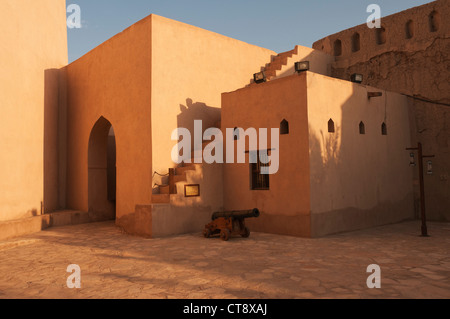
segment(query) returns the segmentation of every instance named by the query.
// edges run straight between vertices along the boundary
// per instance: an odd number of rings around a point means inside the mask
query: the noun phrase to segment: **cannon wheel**
[[[220,233],[220,238],[224,241],[228,241],[230,237],[230,231],[227,229],[223,229]]]
[[[248,238],[250,235],[250,231],[248,227],[245,227],[241,235],[243,238]]]
[[[203,232],[203,236],[206,238],[210,238],[211,236],[211,230],[209,228],[205,228]]]

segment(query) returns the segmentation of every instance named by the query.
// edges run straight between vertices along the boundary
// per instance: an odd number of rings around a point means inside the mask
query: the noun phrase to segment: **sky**
[[[272,50],[278,53],[291,50],[297,45],[311,47],[314,42],[326,36],[366,22],[371,13],[367,13],[367,7],[371,4],[380,5],[382,17],[420,5],[431,2],[430,0],[280,0],[121,0],[66,0],[68,6],[72,4],[78,4],[81,10],[81,29],[68,29],[69,62],[72,62],[115,35],[140,20],[151,14],[155,14],[186,23],[255,45]]]

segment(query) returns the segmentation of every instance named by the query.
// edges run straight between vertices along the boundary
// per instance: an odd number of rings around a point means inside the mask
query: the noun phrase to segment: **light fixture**
[[[261,83],[266,82],[266,76],[263,70],[262,72],[256,73],[254,75],[254,82],[258,84]]]
[[[358,74],[356,73],[351,75],[351,82],[357,83],[361,84],[363,80],[363,76],[362,74]]]
[[[410,164],[408,165],[412,166],[416,166],[415,160],[414,153],[410,153]]]
[[[433,172],[432,161],[428,161],[427,164],[427,174],[429,175],[433,175]]]
[[[307,71],[310,69],[310,62],[308,61],[300,61],[295,63],[295,71],[298,73],[302,72]]]

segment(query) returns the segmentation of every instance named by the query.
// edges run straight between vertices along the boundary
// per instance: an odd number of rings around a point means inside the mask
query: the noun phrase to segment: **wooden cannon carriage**
[[[212,215],[212,222],[206,225],[203,234],[206,239],[214,235],[219,234],[221,239],[225,241],[229,239],[232,234],[236,234],[240,235],[245,238],[249,237],[251,231],[245,225],[245,218],[253,218],[259,217],[260,213],[258,209],[257,208],[250,210],[233,211],[225,212],[217,212]]]

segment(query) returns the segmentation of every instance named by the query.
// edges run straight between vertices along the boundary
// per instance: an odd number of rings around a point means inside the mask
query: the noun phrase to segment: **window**
[[[283,119],[283,120],[280,124],[280,133],[281,135],[285,135],[289,134],[289,122],[287,120]]]
[[[352,37],[352,52],[356,52],[360,50],[360,37],[359,33],[356,32]]]
[[[366,134],[365,133],[365,124],[361,121],[359,125],[359,133],[362,135]]]
[[[342,53],[342,45],[341,40],[337,39],[334,43],[334,56],[340,56]]]
[[[387,126],[383,121],[381,128],[382,135],[387,135]]]
[[[333,120],[331,118],[328,122],[328,132],[331,133],[335,133],[335,125]]]
[[[406,35],[406,39],[411,39],[414,35],[414,25],[412,20],[409,20],[406,24],[406,30],[405,28]]]
[[[382,28],[376,28],[376,41],[378,45],[382,45],[382,44],[386,43],[386,31],[384,27],[380,27]]]
[[[434,11],[430,13],[429,18],[429,24],[430,32],[437,32],[439,28],[440,22],[440,17],[438,12]]]
[[[267,152],[265,152],[264,157],[264,162],[268,162],[269,163],[265,164],[261,161],[260,155],[262,155],[262,153],[258,152],[251,153],[251,155],[255,156],[257,155],[257,163],[252,163],[250,164],[251,176],[251,189],[254,190],[269,190],[269,174],[261,174],[262,168],[264,167],[268,167],[270,164],[267,157]]]

